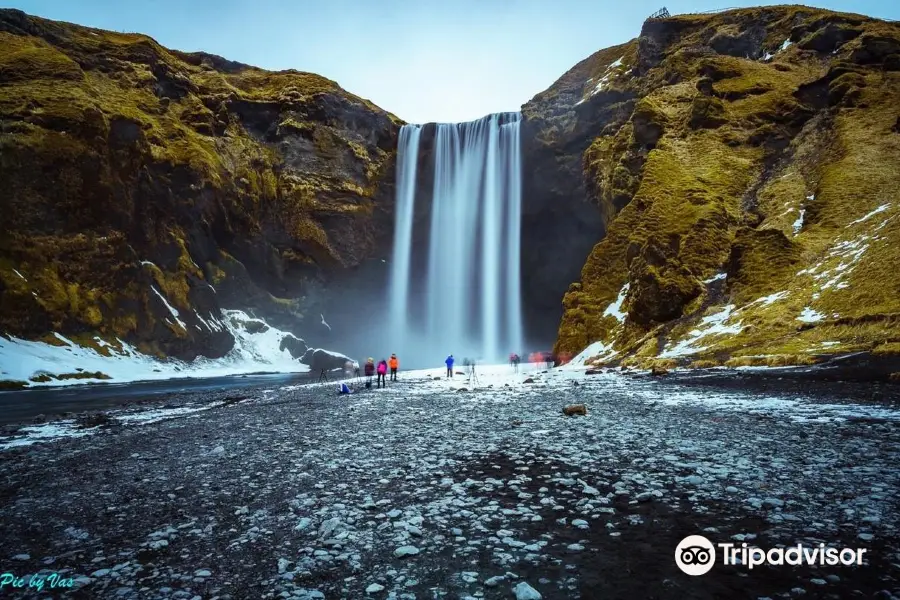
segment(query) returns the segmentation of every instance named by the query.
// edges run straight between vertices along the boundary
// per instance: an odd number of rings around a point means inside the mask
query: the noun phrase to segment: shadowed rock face
[[[610,63],[631,50],[632,43],[604,50],[601,56],[595,55],[575,66],[550,88],[523,106],[522,144],[523,164],[522,268],[523,302],[527,340],[534,345],[552,346],[562,311],[561,299],[571,283],[578,280],[584,261],[596,242],[605,234],[603,210],[594,200],[590,184],[583,175],[583,155],[599,132],[626,119],[633,103],[633,94],[615,89],[602,89],[587,102],[581,102],[585,82],[605,58]],[[596,80],[602,79],[602,70]]]
[[[292,330],[313,346],[335,341],[338,333],[321,326],[321,312],[337,325],[358,312],[361,298],[380,298],[384,270],[370,267],[389,255],[392,232],[395,151],[399,120],[318,75],[291,71],[272,73],[202,53],[190,54],[167,50],[146,36],[114,33],[40,19],[11,9],[0,11],[0,178],[3,182],[0,229],[0,331],[32,340],[56,331],[88,344],[95,335],[113,342],[117,337],[150,353],[190,359],[198,355],[222,356],[234,343],[228,332],[210,330],[201,319],[224,308],[243,308],[279,328]],[[337,283],[353,288],[355,305],[345,298]]]

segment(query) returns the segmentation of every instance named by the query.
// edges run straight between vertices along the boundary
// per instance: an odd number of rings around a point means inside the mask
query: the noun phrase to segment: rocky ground
[[[1,588],[8,598],[459,598],[889,598],[900,594],[900,512],[897,499],[900,420],[894,388],[880,389],[877,403],[860,403],[856,393],[806,394],[806,384],[763,393],[676,380],[558,370],[511,375],[504,366],[479,373],[479,384],[431,379],[428,373],[409,374],[391,388],[338,397],[333,385],[285,385],[212,395],[207,391],[168,398],[165,405],[83,416],[78,421],[18,431],[45,438],[27,446],[23,437],[7,436],[0,457],[0,571],[28,580],[35,573],[72,578],[73,588]],[[700,533],[713,541],[769,547],[799,543],[868,549],[864,566],[768,567],[715,566],[706,576],[690,577],[676,567],[673,556],[679,540]],[[578,401],[588,404],[587,416],[563,417],[561,407]]]

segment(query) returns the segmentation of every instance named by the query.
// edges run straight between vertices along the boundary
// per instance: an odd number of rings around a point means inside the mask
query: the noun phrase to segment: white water
[[[415,176],[420,126],[408,125],[401,130],[398,152],[398,175],[396,228],[390,286],[389,333],[390,350],[417,364],[440,363],[447,354],[485,361],[502,361],[509,352],[522,352],[522,327],[520,265],[521,175],[520,117],[518,113],[494,114],[473,122],[434,125],[434,182],[431,191],[431,212],[428,249],[416,247],[411,238],[416,206],[427,208],[429,198],[415,198]],[[427,251],[427,265],[415,272],[413,257]],[[424,277],[423,285],[413,289],[409,282]]]
[[[408,125],[401,128],[398,145],[398,155],[404,158],[397,166],[397,182],[396,225],[389,293],[390,297],[389,305],[391,330],[402,336],[404,329],[403,324],[407,317],[404,311],[406,299],[409,294],[409,287],[415,191],[417,160],[421,127],[417,125]]]

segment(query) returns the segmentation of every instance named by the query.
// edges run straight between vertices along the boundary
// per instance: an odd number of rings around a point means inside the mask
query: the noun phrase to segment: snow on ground
[[[814,323],[820,321],[824,318],[824,315],[807,306],[803,310],[796,320],[807,323]]]
[[[703,281],[704,284],[709,284],[719,280],[723,280],[727,278],[727,273],[723,272],[721,272],[712,277],[708,279]]]
[[[235,337],[235,345],[227,355],[219,359],[199,358],[189,363],[173,359],[162,361],[138,352],[135,348],[119,340],[123,350],[107,357],[90,348],[79,346],[62,335],[55,335],[65,346],[58,346],[15,338],[9,339],[0,336],[0,379],[25,381],[42,374],[71,374],[79,370],[89,373],[102,372],[111,379],[78,379],[52,380],[42,383],[32,382],[30,387],[69,385],[104,382],[127,382],[179,378],[212,377],[259,372],[307,372],[309,368],[291,357],[289,351],[280,349],[281,340],[289,333],[268,326],[260,333],[251,333],[245,326],[251,323],[266,324],[263,320],[251,317],[242,311],[225,310],[219,318],[211,317],[203,321],[208,327],[226,329]]]
[[[165,297],[155,286],[151,285],[151,289],[156,295],[163,303],[168,310],[181,328],[187,330],[184,322],[180,320],[178,310],[173,307],[168,301]]]
[[[879,206],[862,217],[851,222],[850,225],[861,223],[866,221],[873,216],[880,213],[885,211],[890,207],[890,203]]]
[[[724,324],[732,317],[735,306],[730,304],[725,306],[718,312],[703,318],[696,329],[690,331],[688,336],[673,346],[671,345],[660,354],[659,358],[673,358],[695,354],[702,351],[706,348],[693,345],[707,336],[730,334],[734,335],[739,333],[743,330],[743,326],[740,322],[729,325]]]
[[[762,297],[748,304],[748,307],[754,304],[760,303],[763,306],[768,306],[788,296],[790,292],[784,291],[774,293],[768,296]]]
[[[596,359],[604,360],[613,356],[618,353],[613,349],[611,344],[608,346],[601,341],[598,341],[591,344],[568,362],[563,368],[574,369],[583,368],[587,360]]]
[[[875,235],[862,234],[852,239],[839,241],[829,248],[822,260],[813,266],[799,271],[796,275],[811,275],[819,284],[819,290],[825,290],[832,289],[837,290],[849,287],[848,283],[844,280],[853,270],[872,243],[885,240]],[[881,205],[859,218],[848,224],[853,225],[866,222],[870,218],[887,210],[892,205],[888,203]],[[877,232],[888,223],[890,218],[870,231]]]
[[[602,315],[607,316],[611,316],[620,322],[624,321],[626,314],[621,309],[629,288],[629,284],[627,282],[620,291],[615,301],[609,304]]]
[[[843,240],[839,241],[829,248],[824,258],[814,266],[799,271],[797,275],[810,275],[818,282],[825,281],[819,285],[821,290],[834,289],[843,289],[850,286],[843,279],[852,272],[859,260],[869,247],[872,236],[866,235],[861,235],[852,240]],[[825,268],[830,264],[838,263],[830,268]]]
[[[622,66],[624,55],[609,65],[604,73],[595,85],[594,88],[587,97],[580,100],[575,104],[576,106],[581,104],[603,90],[608,83],[610,78],[614,75],[613,69],[615,69]],[[593,80],[589,79],[586,84],[591,82]]]
[[[16,435],[0,437],[0,451],[18,447],[27,446],[35,443],[52,441],[64,438],[83,437],[96,432],[90,429],[79,429],[73,420],[62,420],[53,422],[23,427],[17,431]]]
[[[443,378],[441,369],[401,373],[401,380],[387,388],[343,396],[321,386],[287,386],[257,394],[253,401],[151,423],[109,429],[89,437],[37,445],[0,463],[0,484],[6,518],[0,542],[22,573],[63,569],[89,597],[147,598],[240,597],[327,598],[513,598],[516,590],[535,589],[544,599],[622,597],[799,597],[825,593],[838,597],[870,597],[880,589],[895,589],[899,519],[893,491],[900,485],[898,411],[893,408],[819,400],[804,391],[751,393],[610,373],[591,375],[528,365],[520,374],[507,364],[477,367],[478,383]],[[784,577],[738,576],[728,571],[690,579],[677,571],[671,556],[686,533],[706,535],[713,543],[746,541],[766,548],[799,543],[870,548],[871,568],[793,567]],[[578,401],[588,405],[587,417],[563,417],[561,407]]]
[[[796,235],[801,231],[804,221],[805,209],[800,209],[798,218],[792,223],[793,234]]]
[[[780,52],[784,51],[789,48],[792,44],[791,40],[788,37],[783,43],[778,51],[779,52]]]

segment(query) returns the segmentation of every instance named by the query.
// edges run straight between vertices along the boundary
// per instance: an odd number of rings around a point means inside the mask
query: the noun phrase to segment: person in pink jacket
[[[386,360],[382,359],[377,366],[377,372],[378,376],[377,381],[377,387],[386,387],[386,374],[388,369],[388,365]]]

